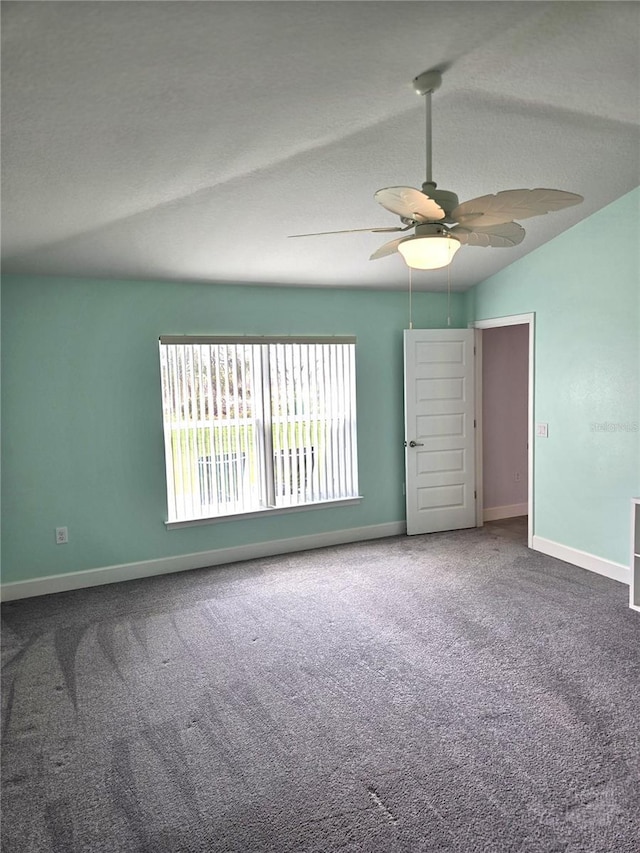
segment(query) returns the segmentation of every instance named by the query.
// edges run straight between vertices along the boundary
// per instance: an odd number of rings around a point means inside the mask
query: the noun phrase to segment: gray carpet
[[[638,853],[640,832],[640,617],[627,608],[627,587],[530,551],[504,525],[477,530],[363,543],[10,603],[3,606],[3,853],[290,853],[294,851],[514,853]]]

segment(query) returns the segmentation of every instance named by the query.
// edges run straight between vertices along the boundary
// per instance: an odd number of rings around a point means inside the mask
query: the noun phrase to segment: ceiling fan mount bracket
[[[413,86],[417,94],[424,95],[434,92],[440,87],[442,79],[442,74],[440,70],[433,70],[425,71],[413,79]]]

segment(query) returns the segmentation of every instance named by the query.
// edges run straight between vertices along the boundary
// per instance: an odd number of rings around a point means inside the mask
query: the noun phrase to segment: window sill
[[[304,511],[355,505],[359,504],[363,499],[361,495],[351,498],[321,501],[301,505],[278,507],[267,507],[249,512],[233,513],[218,516],[177,521],[166,521],[165,526],[167,530],[208,524],[257,518],[272,515],[280,515]]]

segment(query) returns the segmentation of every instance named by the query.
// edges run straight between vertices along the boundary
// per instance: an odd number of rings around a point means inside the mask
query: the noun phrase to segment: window
[[[358,498],[356,441],[355,338],[290,339],[281,338],[160,337],[160,353],[167,484],[168,524]]]

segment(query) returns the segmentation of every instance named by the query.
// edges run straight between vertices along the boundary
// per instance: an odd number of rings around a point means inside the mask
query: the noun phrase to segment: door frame
[[[528,530],[527,543],[529,548],[533,548],[534,514],[534,407],[535,397],[534,393],[535,365],[535,312],[491,318],[469,322],[469,327],[475,329],[475,347],[476,351],[475,368],[476,373],[475,378],[476,458],[476,527],[483,527],[483,461],[482,384],[482,330],[513,325],[528,325],[528,403],[527,428],[528,512]]]

